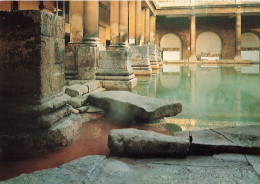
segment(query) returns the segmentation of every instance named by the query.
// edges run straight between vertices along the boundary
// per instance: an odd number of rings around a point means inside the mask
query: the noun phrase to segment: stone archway
[[[244,61],[245,60],[260,61],[260,55],[259,51],[260,47],[260,41],[258,35],[254,33],[250,32],[246,32],[241,35],[241,55]]]
[[[163,60],[181,60],[182,58],[182,42],[181,38],[177,35],[173,33],[168,33],[163,36],[160,41],[160,48],[163,52]]]
[[[209,60],[217,60],[221,58],[222,50],[222,43],[221,39],[219,35],[215,33],[210,31],[207,31],[202,33],[197,37],[196,44],[196,54],[198,58]]]

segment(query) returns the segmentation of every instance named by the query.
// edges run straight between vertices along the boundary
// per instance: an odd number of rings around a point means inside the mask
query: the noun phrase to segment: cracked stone
[[[195,131],[191,131],[192,137],[193,137],[193,141],[190,147],[190,153],[195,154],[203,154],[226,153],[239,153],[260,155],[260,136],[259,132],[260,126],[258,125],[249,125],[251,126],[233,127],[227,127],[214,129]],[[178,137],[189,138],[189,132],[187,131],[182,132],[175,132],[173,136]]]
[[[183,157],[187,155],[189,150],[189,142],[187,139],[180,137],[169,136],[151,131],[140,130],[132,128],[126,129],[117,129],[111,130],[108,136],[108,146],[112,155],[122,156],[141,157],[147,157],[170,156],[179,156]]]
[[[174,183],[182,184],[191,183],[198,183],[202,184],[213,183],[243,183],[258,184],[260,180],[260,177],[248,163],[244,155],[236,154],[218,154],[220,155],[206,156],[189,156],[184,159],[167,158],[159,159],[147,159],[113,158],[108,159],[103,156],[88,156],[80,158],[55,168],[38,171],[28,174],[23,174],[15,178],[2,182],[3,184],[28,183],[41,183],[45,184],[52,183],[92,183],[96,184],[103,183],[109,184],[122,183],[130,184],[134,183],[143,184],[151,184]]]

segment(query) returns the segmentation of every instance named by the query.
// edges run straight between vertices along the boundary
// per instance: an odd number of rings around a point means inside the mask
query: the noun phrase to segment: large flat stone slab
[[[211,129],[196,131],[191,131],[192,136],[193,140],[190,147],[190,154],[203,154],[226,153],[242,153],[260,155],[260,132],[259,134],[260,126],[258,125],[249,125],[251,126],[231,127],[225,127],[221,128]],[[184,131],[182,132],[176,132],[173,136],[177,137],[188,138],[190,132]]]
[[[139,123],[145,123],[151,121],[149,120],[157,119],[169,116],[174,116],[182,111],[182,106],[180,103],[176,103],[160,99],[147,97],[138,95],[130,92],[124,91],[105,91],[103,92],[90,94],[88,100],[89,104],[94,106],[99,107],[103,109],[107,112],[116,117],[124,121],[135,120]]]
[[[190,143],[189,143],[188,139],[180,137],[175,137],[162,134],[151,131],[140,130],[132,128],[126,129],[117,129],[111,130],[108,136],[108,146],[110,150],[111,155],[123,156],[140,157],[146,157],[169,156],[179,156],[183,157],[187,155],[189,151],[189,147]]]
[[[60,184],[71,183],[87,183],[100,184],[98,183],[115,184],[120,183],[131,184],[135,183],[142,184],[151,184],[174,183],[183,184],[192,183],[209,184],[225,183],[258,184],[260,179],[252,166],[248,162],[244,155],[234,154],[220,154],[222,155],[204,156],[190,156],[184,159],[138,159],[140,160],[125,158],[119,160],[115,158],[106,158],[103,156],[89,156],[83,157],[60,166],[57,168],[47,169],[34,172],[30,174],[23,174],[15,178],[3,182],[3,184],[30,183],[41,183],[45,184],[54,183]]]

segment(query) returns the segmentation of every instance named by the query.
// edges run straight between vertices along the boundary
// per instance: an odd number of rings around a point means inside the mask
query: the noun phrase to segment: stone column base
[[[152,74],[152,70],[150,65],[150,61],[148,57],[149,50],[148,46],[130,46],[132,53],[131,65],[134,70],[134,74],[137,75],[150,75]]]
[[[136,87],[137,83],[137,79],[135,77],[133,68],[131,66],[131,59],[132,53],[128,50],[110,50],[108,51],[101,51],[100,54],[100,59],[96,75],[96,79],[98,80],[102,80],[103,87],[107,89],[108,90],[130,90]]]
[[[151,66],[147,67],[149,66],[145,67],[144,66],[140,67],[142,66],[139,67],[135,66],[137,67],[132,67],[134,70],[134,74],[137,75],[152,75],[152,71]]]
[[[97,62],[98,64],[99,50],[104,48],[102,47],[98,47],[97,44],[93,45],[88,45],[85,43],[69,43],[68,48],[66,48],[65,59],[65,69],[66,79],[69,79],[70,73],[69,66],[70,68],[73,64],[74,65],[73,67],[76,72],[74,79],[83,80],[91,80],[95,79],[96,68]]]
[[[197,62],[197,57],[195,55],[191,55],[189,58],[189,62]]]
[[[151,67],[153,69],[159,69],[160,67],[157,61],[150,61]]]
[[[125,90],[130,91],[137,86],[137,78],[133,78],[133,79],[127,81],[115,80],[104,80],[103,83],[103,87],[107,90]]]
[[[237,63],[242,63],[243,61],[243,60],[242,56],[235,56],[234,58],[234,62]]]

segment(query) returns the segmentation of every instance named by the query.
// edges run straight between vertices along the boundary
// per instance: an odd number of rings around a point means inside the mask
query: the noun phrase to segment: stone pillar
[[[99,50],[105,50],[105,47],[101,43],[99,37],[99,1],[85,1],[80,4],[74,1],[71,3],[82,7],[81,8],[83,13],[83,40],[80,42],[72,42],[66,47],[65,60],[65,69],[66,79],[70,79],[89,80],[95,79],[96,69],[99,57]],[[72,70],[68,69],[69,67],[74,69]]]
[[[99,33],[99,1],[84,1],[83,4],[83,43],[87,43],[86,44],[95,46],[98,44],[100,44]]]
[[[141,1],[142,0],[138,0],[134,2],[136,3],[135,6],[135,14],[136,12],[135,17],[135,43],[136,45],[140,45],[141,43],[142,27],[142,18],[141,18],[142,16]]]
[[[82,125],[78,116],[71,114],[70,106],[66,105],[70,97],[63,93],[63,89],[65,81],[64,74],[64,64],[65,34],[64,27],[65,25],[64,18],[56,16],[54,14],[36,10],[29,10],[25,11],[13,11],[9,12],[5,11],[0,12],[0,25],[10,25],[8,26],[2,26],[0,32],[0,37],[2,49],[0,49],[1,60],[0,69],[0,131],[0,147],[3,148],[5,156],[9,157],[24,156],[28,156],[49,150],[58,148],[68,144],[78,136]],[[18,26],[19,29],[12,29]]]
[[[195,15],[191,15],[190,20],[190,54],[189,61],[193,62],[197,61],[196,54],[196,17]]]
[[[118,40],[114,39],[113,42],[108,51],[100,51],[100,59],[96,75],[98,80],[102,80],[103,86],[108,90],[131,90],[136,87],[137,83],[137,79],[135,77],[133,69],[131,66],[131,60],[132,54],[129,49],[128,42],[128,1],[110,1],[111,11],[111,24],[116,24],[118,19],[117,20],[116,15],[119,15],[119,22],[118,20],[119,26],[119,42],[115,42]],[[116,33],[115,26],[113,27],[113,31],[111,27],[111,37],[112,39],[118,37],[114,34]]]
[[[128,41],[128,1],[111,1],[111,24],[116,24],[118,21],[118,36],[118,40],[113,40],[113,44],[111,44],[109,49],[112,50],[124,50],[129,48]],[[114,29],[117,27],[117,26],[112,27],[115,28],[112,30],[111,31],[111,38],[115,38],[117,37],[116,34],[117,31]],[[115,17],[118,16],[118,19]]]
[[[145,31],[145,9],[142,9],[141,14],[142,27],[141,38],[141,45],[146,44],[144,43]]]
[[[111,41],[111,45],[117,45],[119,42],[119,1],[111,1],[110,4],[110,27]]]
[[[124,47],[128,47],[128,1],[120,1],[120,7],[119,14],[120,18],[119,21],[119,45],[122,45]]]
[[[136,20],[139,20],[137,19],[136,18],[136,1],[129,1],[129,18],[130,16],[129,21],[129,44],[131,45],[135,45],[136,43],[135,37],[136,35],[135,33],[136,29],[135,31],[136,27]]]
[[[235,53],[236,55],[234,59],[235,62],[243,62],[243,60],[241,56],[241,13],[237,13],[236,16],[236,29],[235,27],[236,31],[236,44]]]
[[[79,42],[83,40],[83,1],[71,1],[70,4],[70,42]]]
[[[144,40],[144,44],[149,44],[150,42],[150,10],[149,8],[145,8],[145,31]]]
[[[154,15],[150,17],[150,44],[155,44],[155,40],[156,28],[156,16]]]

